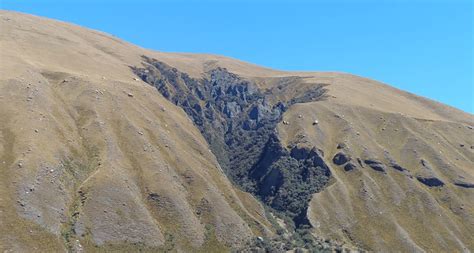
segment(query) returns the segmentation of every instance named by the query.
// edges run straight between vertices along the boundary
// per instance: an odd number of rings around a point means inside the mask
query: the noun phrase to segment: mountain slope
[[[216,250],[243,247],[253,238],[260,236],[278,241],[278,224],[268,210],[287,221],[287,233],[292,232],[291,226],[310,227],[309,231],[318,238],[327,238],[367,250],[382,251],[466,251],[474,250],[474,165],[473,116],[442,104],[404,92],[378,82],[343,73],[277,71],[219,56],[163,53],[142,49],[103,33],[60,22],[28,15],[2,11],[0,15],[1,28],[0,83],[0,148],[2,177],[0,187],[0,249],[17,251],[80,250],[108,249],[123,250]]]
[[[226,245],[239,245],[243,239],[266,232],[268,224],[264,217],[262,206],[250,196],[234,188],[225,177],[203,138],[183,112],[165,100],[152,88],[133,79],[133,74],[125,64],[82,41],[85,50],[70,50],[64,40],[40,34],[45,33],[55,35],[54,31],[40,31],[53,27],[56,22],[40,20],[45,26],[35,24],[33,29],[28,22],[37,22],[39,18],[2,12],[2,18],[1,147],[3,176],[1,185],[2,229],[1,248],[24,252],[34,248],[48,251],[69,248],[101,246],[113,243],[165,248],[179,243],[180,247],[206,247],[205,243],[214,243],[216,248]],[[73,31],[64,38],[75,38]],[[80,42],[71,41],[72,46]]]

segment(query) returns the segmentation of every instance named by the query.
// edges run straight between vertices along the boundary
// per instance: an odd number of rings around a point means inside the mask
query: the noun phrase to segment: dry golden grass
[[[85,249],[89,251],[145,251],[164,250],[170,247],[187,251],[220,252],[251,237],[273,233],[261,205],[253,197],[234,188],[222,171],[201,134],[182,110],[167,101],[152,87],[136,79],[129,66],[140,66],[142,54],[153,57],[195,77],[200,77],[206,70],[218,66],[257,82],[262,89],[272,88],[274,77],[302,76],[306,80],[294,85],[287,95],[296,94],[305,87],[317,83],[328,84],[328,100],[293,106],[284,116],[291,125],[279,125],[278,132],[283,144],[298,143],[323,150],[334,177],[333,182],[327,189],[314,195],[308,213],[316,234],[377,251],[441,251],[460,252],[474,249],[474,190],[453,185],[456,180],[474,183],[473,129],[474,117],[470,114],[396,89],[375,81],[343,73],[309,72],[287,72],[268,69],[221,56],[154,52],[129,44],[107,34],[52,20],[12,12],[0,11],[0,220],[0,251],[11,250],[18,252],[44,252]],[[348,172],[330,163],[338,143],[345,143],[352,158],[375,159],[388,163],[391,158],[408,171],[401,172],[388,167],[385,174],[372,170],[367,165]],[[417,175],[427,172],[422,168],[421,159],[428,162],[433,174],[447,184],[441,188],[430,188],[415,180]],[[197,208],[206,201],[212,204],[203,214],[196,214]],[[319,125],[312,125],[317,118]]]

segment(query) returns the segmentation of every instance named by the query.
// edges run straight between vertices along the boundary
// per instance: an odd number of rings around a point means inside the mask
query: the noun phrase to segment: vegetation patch
[[[299,81],[298,77],[293,77],[290,82],[283,80],[279,89],[261,91],[253,82],[240,77],[224,68],[216,68],[211,70],[201,79],[192,78],[186,74],[161,62],[144,56],[143,68],[132,67],[133,71],[143,80],[153,86],[166,98],[183,109],[194,122],[208,142],[212,151],[216,156],[221,166],[232,181],[244,190],[253,194],[275,210],[290,218],[297,227],[310,224],[306,218],[306,211],[312,194],[321,190],[327,185],[330,177],[329,169],[322,159],[322,152],[315,149],[300,149],[296,147],[283,148],[276,134],[276,126],[282,119],[283,114],[292,104],[319,100],[325,97],[326,90],[322,84],[315,84],[307,88],[301,96],[279,101],[274,98],[283,98],[285,94],[277,94],[279,90],[285,91],[285,87]]]

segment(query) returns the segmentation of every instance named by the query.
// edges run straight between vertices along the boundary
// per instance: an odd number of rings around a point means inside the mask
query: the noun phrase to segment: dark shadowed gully
[[[143,56],[143,67],[132,67],[133,71],[144,81],[155,87],[166,98],[182,108],[199,128],[225,172],[235,184],[259,197],[264,203],[293,220],[296,226],[309,225],[306,216],[307,207],[312,194],[321,190],[326,186],[330,177],[330,171],[322,158],[323,152],[314,148],[310,150],[296,147],[282,147],[276,132],[276,125],[281,121],[283,113],[293,104],[319,100],[324,98],[326,90],[322,84],[316,84],[303,93],[303,96],[291,98],[287,101],[278,101],[278,89],[261,91],[254,83],[228,71],[224,68],[216,68],[209,71],[200,79],[193,78],[164,63]],[[280,86],[302,81],[297,77],[291,78],[286,77],[281,79]]]

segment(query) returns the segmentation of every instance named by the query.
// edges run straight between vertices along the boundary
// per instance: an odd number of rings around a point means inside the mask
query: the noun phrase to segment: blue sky
[[[375,79],[406,90],[453,106],[474,114],[473,45],[473,0],[390,0],[280,1],[251,0],[231,1],[186,1],[182,0],[168,1],[118,1],[0,0],[0,8],[39,15],[74,23],[106,32],[143,47],[163,51],[209,53],[224,55],[276,69],[295,70],[342,71]]]

